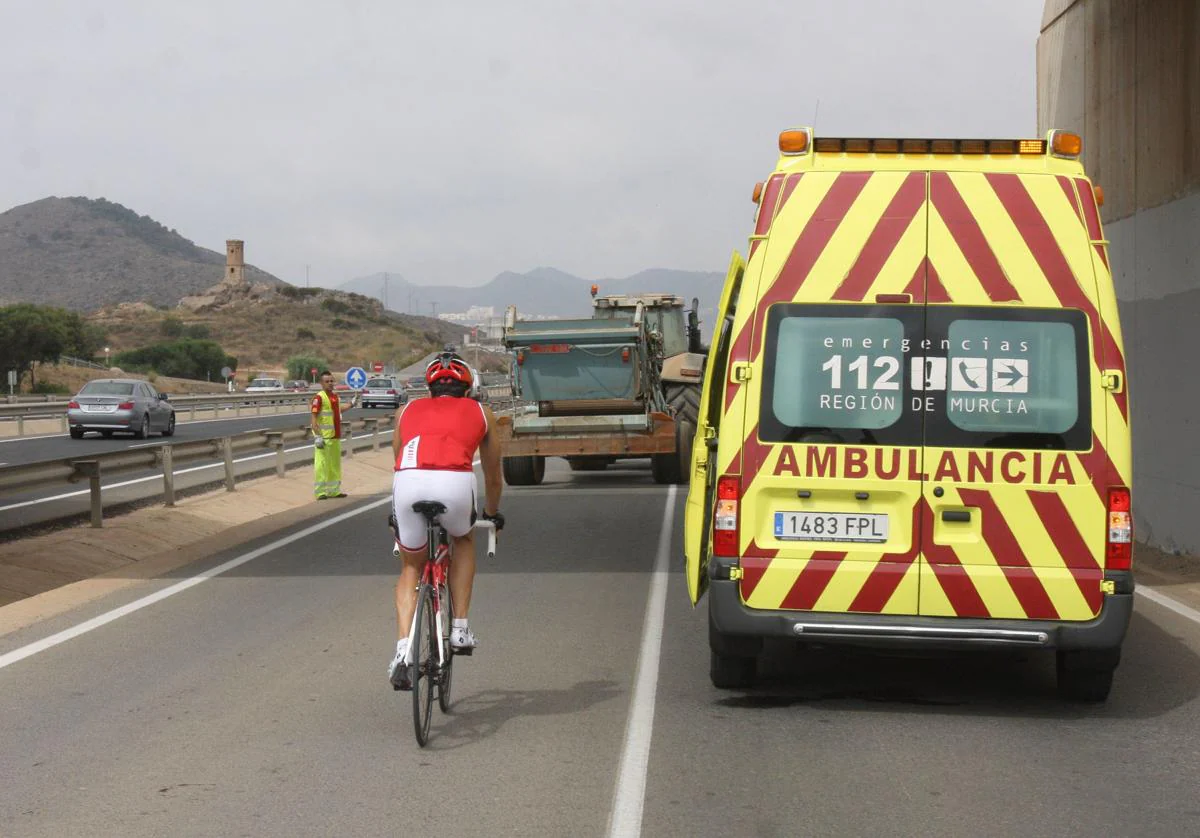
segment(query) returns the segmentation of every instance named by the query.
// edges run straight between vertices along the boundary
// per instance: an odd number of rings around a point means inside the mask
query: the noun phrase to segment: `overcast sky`
[[[175,2],[41,0],[0,5],[0,69],[7,107],[0,113],[0,210],[52,195],[104,197],[160,221],[203,246],[223,252],[225,238],[245,238],[247,260],[291,283],[329,286],[385,269],[418,283],[477,285],[502,271],[554,266],[587,278],[621,277],[649,267],[723,271],[734,248],[743,248],[752,216],[751,189],[774,165],[779,130],[816,121],[819,135],[1033,136],[1036,128],[1035,51],[1043,0],[842,0],[722,3],[691,0],[493,0],[489,2],[256,0]]]

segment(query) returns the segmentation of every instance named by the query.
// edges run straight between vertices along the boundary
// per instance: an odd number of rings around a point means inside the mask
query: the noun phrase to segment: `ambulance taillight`
[[[1132,563],[1132,521],[1130,492],[1128,488],[1116,487],[1108,489],[1108,518],[1105,567],[1109,570],[1130,570]]]
[[[739,517],[740,477],[725,475],[718,478],[716,504],[713,521],[713,556],[732,558],[738,557],[739,541]]]

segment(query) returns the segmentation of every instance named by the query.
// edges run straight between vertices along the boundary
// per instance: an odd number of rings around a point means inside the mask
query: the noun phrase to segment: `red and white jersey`
[[[472,471],[475,453],[488,430],[483,405],[467,397],[441,396],[412,401],[405,406],[399,418],[399,427],[401,446],[394,470],[421,469],[460,471]]]

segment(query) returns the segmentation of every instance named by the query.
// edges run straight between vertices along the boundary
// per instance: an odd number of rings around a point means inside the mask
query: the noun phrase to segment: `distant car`
[[[404,388],[397,379],[390,377],[375,377],[368,380],[361,396],[361,403],[364,408],[370,408],[376,406],[388,406],[397,408],[407,400]]]
[[[294,392],[307,392],[310,388],[309,383],[302,380],[293,380],[287,383],[287,389]]]
[[[98,431],[106,438],[118,431],[129,432],[144,440],[152,431],[159,431],[165,438],[174,435],[176,423],[175,411],[166,394],[158,393],[150,383],[134,379],[97,379],[87,383],[68,404],[67,417],[70,436],[75,439],[81,439],[87,431]]]
[[[281,380],[273,378],[255,378],[245,390],[246,393],[259,393],[284,392],[286,388]]]

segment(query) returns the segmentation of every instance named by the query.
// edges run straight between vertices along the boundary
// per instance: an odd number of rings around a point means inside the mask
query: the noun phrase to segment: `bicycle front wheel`
[[[437,645],[439,641],[435,621],[433,602],[434,591],[429,584],[422,584],[418,590],[416,623],[414,630],[412,660],[413,671],[412,684],[414,729],[418,744],[423,748],[428,740],[435,682],[437,678],[438,660]]]
[[[439,604],[439,610],[441,618],[441,625],[440,640],[443,658],[438,685],[438,702],[441,712],[449,713],[453,664],[453,658],[450,646],[450,634],[453,616],[453,605],[451,592],[448,583],[444,582],[438,586]]]

